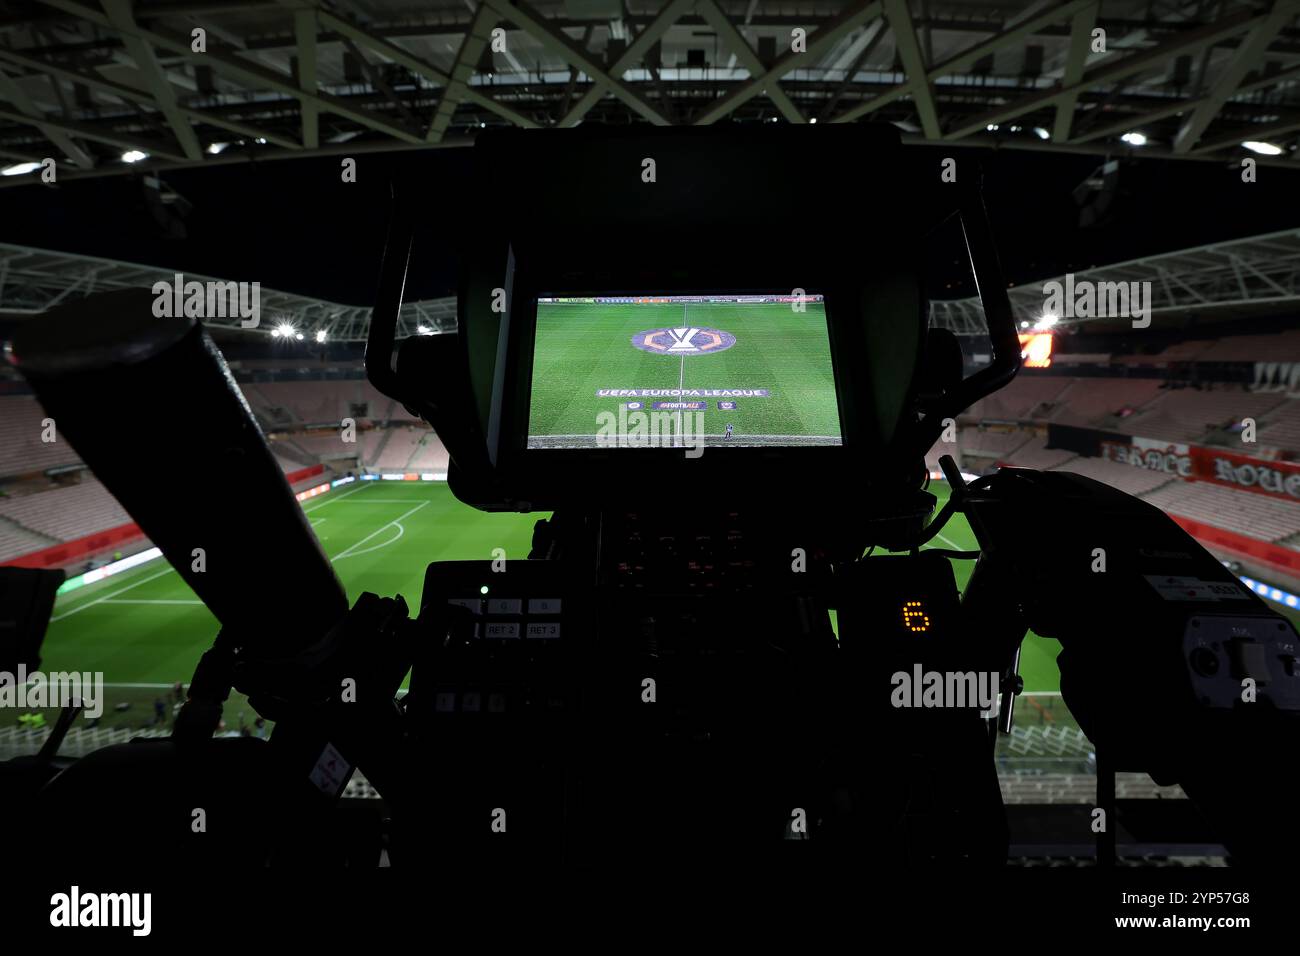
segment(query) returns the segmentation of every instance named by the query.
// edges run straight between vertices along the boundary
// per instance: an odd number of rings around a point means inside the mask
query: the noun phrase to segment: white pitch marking
[[[397,528],[398,534],[391,539],[361,550],[349,552],[334,559],[336,561],[345,556],[357,556],[379,550],[394,543],[404,535],[404,527],[399,522],[395,521],[390,524]]]
[[[196,599],[108,599],[102,603],[132,605],[202,605],[203,601]]]
[[[364,501],[349,501],[347,505],[409,505],[411,498],[365,498]]]
[[[365,538],[350,547],[343,552],[333,558],[335,562],[345,557],[350,556],[360,547],[392,525],[397,523],[429,504],[429,502],[425,501],[377,529]]]
[[[125,587],[58,615],[53,616],[49,621],[52,623],[77,613],[89,607],[106,601],[150,581],[172,572],[173,568],[169,566],[159,572]]]
[[[951,547],[957,550],[972,550],[959,545],[941,533],[937,533],[936,536]]]
[[[315,505],[311,508],[304,508],[304,513],[310,513],[324,506],[347,497],[368,487],[368,483],[364,483],[355,488],[330,498]]]

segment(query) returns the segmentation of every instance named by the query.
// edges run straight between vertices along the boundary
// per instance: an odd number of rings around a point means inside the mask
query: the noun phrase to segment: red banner
[[[291,486],[307,479],[323,473],[325,467],[321,464],[316,464],[285,474],[286,480]]]
[[[1255,492],[1300,503],[1300,464],[1282,461],[1265,461],[1228,451],[1192,445],[1189,450],[1193,463],[1193,478],[1237,489]]]
[[[1146,470],[1156,471],[1186,480],[1206,482],[1283,499],[1295,503],[1300,502],[1300,463],[1255,458],[1228,450],[1180,443],[1167,443],[1135,437],[1129,442],[1103,440],[1099,446],[1102,458]]]
[[[141,539],[143,534],[136,524],[130,523],[94,533],[72,541],[65,542],[3,562],[5,566],[36,568],[48,568],[65,567],[78,563],[88,557],[125,543]]]
[[[1171,518],[1190,534],[1208,547],[1226,551],[1239,558],[1253,560],[1278,573],[1286,575],[1293,579],[1300,580],[1300,551],[1246,536],[1172,513]]]

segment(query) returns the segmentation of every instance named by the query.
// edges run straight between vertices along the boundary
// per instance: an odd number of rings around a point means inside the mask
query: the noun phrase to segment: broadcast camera
[[[1285,800],[1300,698],[1295,631],[1159,509],[1084,476],[1011,467],[969,483],[943,458],[952,496],[937,514],[924,457],[956,416],[1018,373],[1021,348],[973,167],[944,177],[938,153],[905,151],[891,127],[717,127],[485,132],[474,148],[478,212],[464,229],[458,332],[393,340],[407,279],[424,267],[419,200],[398,190],[365,357],[370,382],[428,423],[447,445],[453,494],[478,510],[540,513],[529,552],[429,564],[417,603],[365,593],[351,607],[217,350],[195,320],[153,320],[147,294],[117,293],[62,307],[23,329],[12,358],[73,446],[219,619],[222,630],[199,664],[173,739],[108,748],[66,767],[26,768],[43,812],[63,813],[109,781],[169,780],[179,796],[145,810],[126,795],[81,813],[105,846],[179,845],[198,799],[226,837],[196,850],[208,859],[373,864],[382,845],[393,864],[588,868],[799,865],[845,854],[893,864],[1004,863],[1009,837],[992,751],[1014,722],[1020,645],[1028,630],[1060,641],[1063,697],[1097,749],[1102,809],[1116,768],[1183,786],[1239,861],[1280,860],[1300,848],[1300,836],[1260,809]],[[960,226],[987,322],[992,360],[967,378],[955,335],[930,326],[921,273],[927,239],[944,224]],[[215,459],[239,493],[198,514],[168,477]],[[232,687],[276,725],[270,742],[210,739]],[[168,475],[141,466],[149,438],[121,425],[123,409],[160,408],[150,428],[177,436]],[[335,812],[335,801],[355,768],[384,796],[383,822]],[[1173,741],[1116,722],[1137,691],[1181,732]],[[965,514],[980,544],[977,553],[931,547],[952,514]],[[964,594],[955,585],[953,561],[977,562]],[[256,812],[228,781],[259,781]],[[990,694],[950,694],[988,674]],[[201,543],[208,569],[194,572],[189,555]]]

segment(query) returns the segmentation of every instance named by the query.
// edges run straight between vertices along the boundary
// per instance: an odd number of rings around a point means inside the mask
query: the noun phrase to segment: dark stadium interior
[[[111,925],[76,889],[152,891],[156,935],[191,932],[201,904],[139,864],[164,857],[196,887],[222,873],[314,869],[301,895],[347,868],[361,881],[321,891],[396,909],[407,891],[369,872],[635,880],[752,879],[774,886],[898,878],[897,893],[974,872],[979,886],[942,892],[953,911],[1018,900],[1023,919],[1114,932],[1152,914],[1178,928],[1279,926],[1287,908],[1257,876],[1293,866],[1300,836],[1289,817],[1300,738],[1300,21],[1298,0],[784,2],[773,0],[308,0],[302,3],[0,0],[0,807],[21,857],[54,856],[0,881],[0,929]],[[997,686],[988,702],[953,692],[986,673]]]

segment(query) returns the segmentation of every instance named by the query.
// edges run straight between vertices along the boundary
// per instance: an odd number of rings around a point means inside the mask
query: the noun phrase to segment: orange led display
[[[902,610],[903,625],[911,632],[920,633],[927,632],[930,627],[930,620],[924,609],[922,602],[918,600],[912,600],[904,603]]]
[[[1024,366],[1030,368],[1050,368],[1053,344],[1053,337],[1051,333],[1045,333],[1020,334],[1019,339],[1022,349],[1022,356],[1024,360]]]

